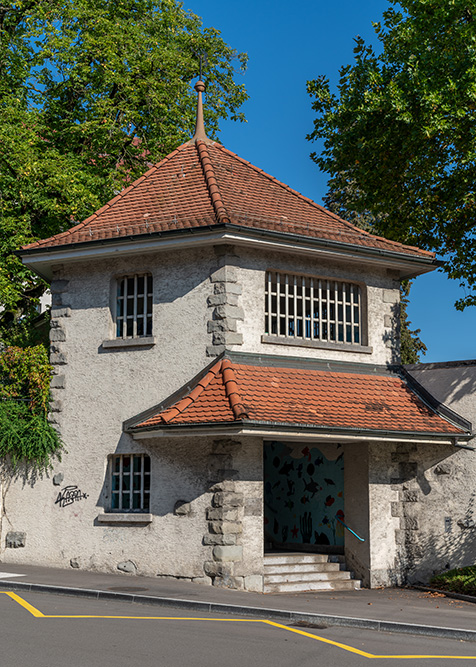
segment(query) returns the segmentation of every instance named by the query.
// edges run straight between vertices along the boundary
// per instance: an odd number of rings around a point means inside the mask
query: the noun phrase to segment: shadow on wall
[[[435,574],[444,570],[474,564],[476,557],[476,524],[474,517],[476,506],[476,492],[472,483],[467,484],[475,467],[472,452],[445,447],[399,445],[392,454],[394,476],[389,479],[394,488],[398,488],[398,501],[392,502],[391,515],[400,518],[399,527],[395,533],[397,552],[394,571],[391,576],[395,583],[414,583],[418,581],[427,581]]]
[[[432,576],[446,570],[462,567],[475,564],[476,558],[476,530],[473,515],[476,493],[473,492],[459,518],[446,517],[445,522],[449,531],[443,535],[420,531],[418,537],[412,536],[409,530],[404,542],[404,548],[397,560],[397,567],[406,570],[406,583],[428,582]]]
[[[145,512],[161,517],[172,515],[179,517],[196,516],[195,501],[208,494],[207,504],[210,505],[214,486],[224,480],[245,482],[252,481],[260,481],[259,471],[234,470],[234,449],[239,450],[242,446],[238,443],[225,444],[226,453],[217,452],[217,443],[206,438],[158,439],[136,442],[128,434],[122,433],[115,451],[111,453],[106,465],[103,485],[96,504],[107,512],[113,511],[111,499],[112,491],[112,481],[111,468],[113,455],[145,454],[150,457],[150,507]],[[205,514],[203,506],[200,511],[204,520]]]
[[[400,303],[396,303],[391,306],[390,322],[390,326],[385,328],[385,331],[382,337],[385,346],[391,350],[390,360],[387,365],[397,365],[401,363],[400,349],[401,337],[400,312]]]

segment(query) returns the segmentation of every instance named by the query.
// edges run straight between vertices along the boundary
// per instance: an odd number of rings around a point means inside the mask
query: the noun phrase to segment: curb
[[[453,628],[413,624],[379,620],[337,616],[326,614],[309,613],[266,608],[170,598],[131,594],[97,590],[29,583],[25,582],[0,580],[0,589],[17,590],[31,592],[40,592],[103,600],[113,600],[172,608],[188,609],[210,613],[230,614],[291,623],[301,622],[318,625],[349,627],[355,627],[382,632],[419,635],[476,642],[476,631]]]

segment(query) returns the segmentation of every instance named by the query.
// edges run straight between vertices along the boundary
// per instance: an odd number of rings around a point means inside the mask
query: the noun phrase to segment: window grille
[[[137,274],[130,276],[124,276],[117,281],[116,311],[116,338],[132,338],[148,336],[152,336],[152,276],[149,274]]]
[[[265,306],[265,333],[272,336],[332,343],[353,344],[362,344],[362,322],[361,289],[359,285],[351,283],[275,272],[266,273]]]
[[[112,460],[111,509],[124,512],[128,512],[139,511],[148,512],[150,508],[150,456],[143,454],[132,454],[130,455],[113,455]]]

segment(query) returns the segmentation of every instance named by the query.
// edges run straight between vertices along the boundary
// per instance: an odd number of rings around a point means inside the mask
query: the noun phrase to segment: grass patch
[[[430,584],[440,589],[460,593],[476,596],[476,565],[450,570],[435,576],[431,579]]]

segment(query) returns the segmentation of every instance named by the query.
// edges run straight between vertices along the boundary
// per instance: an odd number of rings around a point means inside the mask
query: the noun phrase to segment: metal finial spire
[[[202,94],[205,90],[205,84],[202,79],[202,73],[203,63],[207,64],[208,61],[206,52],[194,52],[194,55],[199,59],[199,68],[200,76],[194,87],[198,94],[197,106],[197,110],[195,132],[191,142],[194,143],[199,140],[208,143],[214,143],[206,136],[203,113],[203,105]]]
[[[203,112],[203,107],[202,94],[205,90],[205,84],[201,79],[197,81],[194,87],[198,94],[196,123],[195,132],[194,136],[192,140],[194,142],[198,140],[205,141],[210,141],[206,135],[204,123]]]

